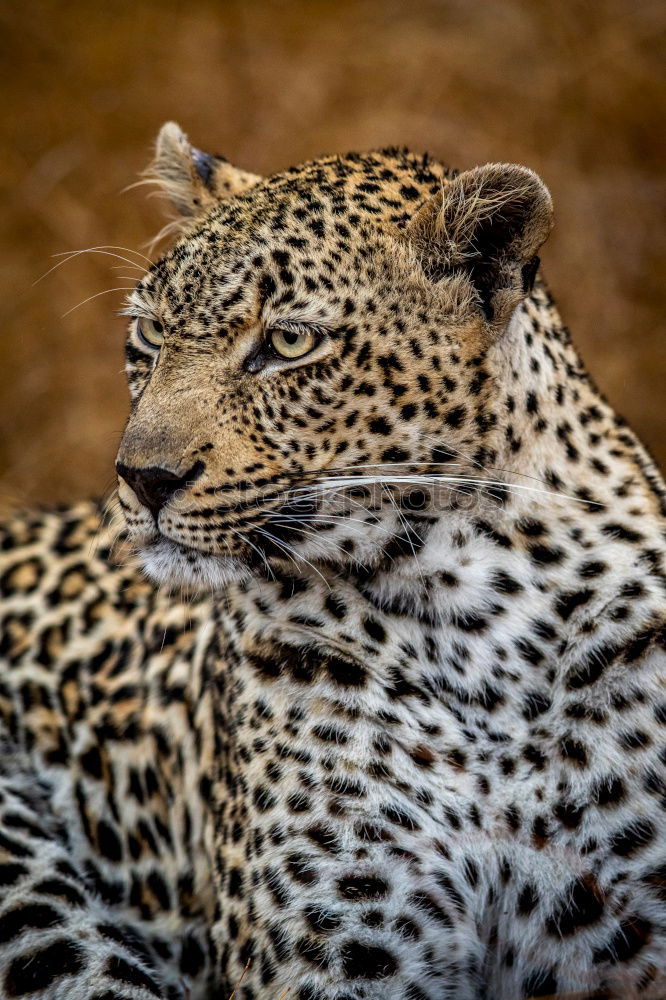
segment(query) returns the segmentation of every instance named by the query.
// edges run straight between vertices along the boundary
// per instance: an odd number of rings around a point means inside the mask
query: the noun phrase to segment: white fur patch
[[[143,547],[140,551],[141,560],[147,576],[160,585],[175,585],[205,592],[213,592],[222,590],[232,583],[237,583],[251,576],[249,569],[238,560],[231,558],[207,554],[185,547],[165,538],[161,538],[153,544]]]

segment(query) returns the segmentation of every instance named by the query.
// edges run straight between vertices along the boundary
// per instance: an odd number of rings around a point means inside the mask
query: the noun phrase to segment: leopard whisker
[[[390,492],[387,490],[390,502],[394,508],[397,516],[403,528],[406,537],[410,545],[415,562],[424,587],[426,586],[417,554],[412,541],[411,533],[403,516]],[[417,537],[421,543],[423,543],[423,539],[417,534]],[[382,493],[384,493],[384,489],[382,486]]]
[[[269,523],[278,526],[284,526],[293,531],[298,531],[311,537],[317,542],[320,542],[322,547],[326,547],[332,544],[342,555],[344,552],[341,545],[333,540],[329,537],[324,541],[315,531],[306,529],[300,520],[296,516],[292,516],[290,521],[274,518]],[[317,518],[312,523],[337,523],[348,524],[350,520],[353,520],[362,525],[366,524],[358,519],[348,519],[343,517],[338,517],[335,522],[327,518]],[[385,534],[391,534],[380,526]],[[298,521],[298,524],[293,524],[294,520]]]
[[[287,524],[284,521],[274,520],[269,523],[277,525],[276,526],[287,526],[292,531],[297,531],[312,538],[316,542],[322,542],[316,532],[307,529],[302,526]],[[330,540],[332,539],[327,539],[327,543],[332,545],[342,553],[343,551],[339,544]],[[261,530],[260,528],[256,527],[256,530]]]
[[[444,451],[450,450],[451,453],[460,457],[467,463],[476,466],[482,471],[488,473],[497,473],[514,476],[524,479],[528,479],[542,484],[548,486],[548,482],[542,478],[509,469],[505,469],[497,466],[484,465],[472,457],[467,455],[449,444],[443,449],[441,443],[435,438],[428,435],[421,435],[426,444],[429,440],[435,448],[437,447]]]
[[[319,570],[307,559],[295,550],[281,541],[275,538],[271,533],[266,531],[263,529],[256,527],[255,530],[266,537],[270,540],[285,552],[292,552],[295,556],[312,568],[316,574],[320,577],[330,591],[331,589],[330,584]]]
[[[104,290],[88,297],[62,314],[61,318],[65,318],[73,312],[89,302],[101,296],[120,291],[126,292],[132,290],[132,286],[121,286]]]
[[[307,534],[319,541],[319,537],[312,531],[307,531],[304,527],[299,527],[289,524],[288,527],[293,531],[299,531],[303,534]],[[328,545],[333,544],[338,551],[344,555],[346,555],[342,546],[328,538],[325,543]],[[379,549],[381,553],[393,562],[394,562],[393,557],[387,554],[383,546],[380,545]],[[339,520],[346,524],[349,519],[341,517]],[[385,534],[390,535],[390,532],[378,525]],[[360,521],[356,518],[359,524],[363,525],[366,522]],[[276,520],[274,524],[282,524],[282,522]],[[327,520],[322,520],[322,523],[327,523]],[[365,563],[360,563],[361,566],[365,566]],[[257,530],[261,530],[258,527]]]
[[[340,523],[344,524],[353,523],[358,523],[363,527],[367,527],[368,522],[360,518],[353,518],[338,514],[328,514],[322,515],[317,513],[312,516],[310,523]],[[270,511],[256,511],[261,516],[270,518],[273,523],[286,523],[293,520],[302,523],[302,518],[296,514],[284,514],[276,513]],[[381,525],[376,525],[381,528]]]
[[[144,273],[149,272],[147,268],[118,253],[110,252],[116,250],[121,250],[131,253],[135,253],[139,256],[144,257],[152,267],[152,260],[144,255],[124,247],[109,245],[100,245],[94,247],[73,251],[66,251],[57,253],[52,256],[57,257],[62,257],[63,259],[59,261],[33,282],[33,287],[38,284],[47,277],[65,264],[76,258],[85,254],[98,254],[113,257],[124,262],[129,265],[138,269],[142,269]]]
[[[443,474],[435,476],[404,475],[396,476],[383,475],[354,477],[326,477],[330,480],[335,480],[330,485],[321,483],[315,484],[316,489],[335,489],[343,487],[349,487],[356,488],[373,484],[402,482],[420,484],[452,484],[475,486],[483,486],[506,489],[509,493],[519,491],[537,494],[564,499],[577,503],[598,506],[604,506],[600,502],[592,501],[561,492],[518,484],[514,484],[494,479],[481,479],[468,476],[450,476]],[[309,487],[293,487],[290,492],[299,493]]]
[[[530,480],[548,487],[547,481],[541,478],[512,470],[491,466],[484,466],[476,460],[451,446],[443,448],[436,438],[431,438],[433,445],[445,450],[450,448],[452,454],[456,454],[462,458],[464,462],[451,462],[441,463],[416,460],[404,462],[364,463],[348,465],[330,466],[322,470],[315,470],[311,472],[285,473],[295,478],[316,477],[316,476],[327,477],[333,472],[378,468],[385,469],[390,468],[431,467],[435,468],[444,466],[448,468],[455,466],[472,465],[477,466],[480,471],[490,473],[496,472]],[[556,497],[590,505],[604,506],[601,503],[573,496],[548,488],[540,491]],[[516,488],[529,489],[530,487],[520,484],[510,483],[492,478],[487,480],[472,480],[476,482],[484,482],[503,487],[509,490]]]
[[[259,556],[265,564],[268,572],[271,579],[274,579],[274,574],[272,569],[264,552],[258,548],[241,532],[229,526],[230,530],[241,539],[242,542],[248,544]]]

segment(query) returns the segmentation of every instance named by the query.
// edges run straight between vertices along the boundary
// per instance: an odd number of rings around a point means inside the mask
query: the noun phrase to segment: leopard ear
[[[475,301],[487,326],[496,331],[504,328],[518,304],[532,288],[539,263],[537,252],[547,238],[552,227],[552,202],[549,192],[537,174],[527,168],[511,164],[488,164],[462,173],[445,183],[441,192],[421,207],[407,228],[407,235],[418,250],[425,273],[434,282],[455,274],[464,275],[472,286]]]
[[[146,181],[156,184],[160,193],[170,201],[181,217],[194,218],[206,214],[220,201],[242,193],[259,182],[261,177],[233,166],[223,158],[205,153],[190,144],[186,135],[175,122],[167,122],[162,127],[157,138],[154,159],[144,174]]]

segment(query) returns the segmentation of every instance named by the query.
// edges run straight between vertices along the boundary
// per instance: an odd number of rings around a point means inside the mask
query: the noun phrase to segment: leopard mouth
[[[134,538],[146,574],[157,583],[185,586],[208,591],[226,587],[229,583],[256,577],[272,579],[285,565],[300,568],[313,566],[320,561],[345,560],[350,553],[358,553],[362,544],[365,559],[374,558],[388,536],[386,527],[381,525],[382,495],[373,499],[371,492],[364,489],[362,500],[348,488],[342,497],[315,499],[310,495],[271,495],[270,500],[281,499],[280,503],[245,505],[241,514],[232,505],[212,510],[173,510],[166,504],[157,520],[152,517],[150,528],[144,523],[134,525]]]

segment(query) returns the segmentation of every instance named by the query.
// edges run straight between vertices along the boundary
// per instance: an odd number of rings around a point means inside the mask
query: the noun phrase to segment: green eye
[[[275,352],[281,357],[288,359],[297,359],[309,353],[316,344],[316,338],[313,332],[298,332],[287,330],[275,329],[270,332],[270,343]]]
[[[140,340],[147,346],[153,349],[159,349],[163,343],[164,335],[164,329],[162,324],[158,321],[153,320],[142,317],[137,320],[137,333]]]

